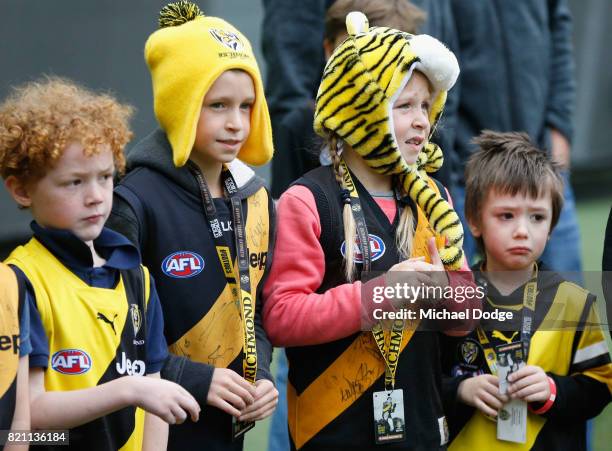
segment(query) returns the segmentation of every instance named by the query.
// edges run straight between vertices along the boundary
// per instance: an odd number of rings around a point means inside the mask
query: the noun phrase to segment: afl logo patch
[[[200,273],[204,269],[205,263],[203,258],[197,253],[189,251],[179,251],[167,256],[163,261],[161,267],[162,271],[168,276],[174,278],[188,278],[193,277]]]
[[[57,352],[51,357],[51,365],[54,370],[60,373],[68,375],[76,375],[85,373],[90,370],[92,363],[90,356],[84,351],[77,349],[65,349]]]
[[[376,261],[384,255],[386,249],[384,241],[379,237],[373,234],[369,234],[369,240],[371,261]],[[354,259],[355,263],[363,263],[363,256],[360,249],[358,242],[358,238],[356,238],[354,244]],[[343,257],[345,257],[346,249],[346,242],[344,241],[341,246],[340,251]]]

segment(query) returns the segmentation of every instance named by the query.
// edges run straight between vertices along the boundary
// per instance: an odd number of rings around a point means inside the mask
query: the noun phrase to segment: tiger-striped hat
[[[429,116],[432,134],[446,102],[446,93],[454,84],[460,72],[455,55],[435,38],[427,35],[414,35],[386,27],[368,27],[367,17],[359,12],[347,14],[347,28],[349,36],[333,53],[326,65],[316,100],[314,127],[319,136],[327,137],[332,132],[355,149],[372,167],[385,174],[401,173],[407,170],[406,165],[400,155],[390,118],[393,103],[409,80],[415,69],[423,73],[428,79],[434,90],[431,111]]]
[[[435,172],[442,164],[443,159],[441,149],[431,142],[427,142],[415,165],[408,165],[401,155],[394,132],[391,108],[416,69],[426,76],[433,89],[432,104],[429,116],[431,127],[430,139],[442,113],[448,91],[454,84],[460,71],[455,55],[436,39],[427,35],[414,35],[386,27],[369,27],[367,19],[361,12],[353,12],[346,16],[348,38],[336,48],[326,65],[316,100],[314,127],[317,133],[326,138],[334,135],[352,147],[372,169],[383,174],[397,174],[403,188],[424,212],[435,231],[446,238],[447,244],[440,252],[441,259],[448,268],[456,269],[461,266],[463,259],[462,245],[463,239],[463,229],[456,213],[444,199],[428,186],[426,172]]]

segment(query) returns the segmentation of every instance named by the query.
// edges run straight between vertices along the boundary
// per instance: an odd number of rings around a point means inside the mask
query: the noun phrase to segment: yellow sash
[[[212,365],[216,367],[227,367],[242,352],[244,340],[244,329],[240,313],[240,305],[236,305],[236,296],[232,291],[233,287],[227,284],[209,311],[189,330],[175,342],[171,344],[169,348],[172,353],[185,356],[195,361]],[[269,245],[269,223],[268,198],[266,190],[262,188],[247,199],[248,211],[245,229],[249,254],[267,252]],[[259,284],[264,274],[265,268],[249,266],[252,293],[256,293]]]

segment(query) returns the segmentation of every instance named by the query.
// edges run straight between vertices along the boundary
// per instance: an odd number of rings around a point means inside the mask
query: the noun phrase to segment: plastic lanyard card
[[[519,399],[514,399],[506,403],[498,413],[497,420],[497,439],[511,442],[522,443],[526,443],[527,411],[527,403]],[[517,371],[521,368],[525,366],[524,355],[524,347],[522,342],[515,342],[502,345],[496,347],[497,361],[497,367],[499,382],[499,390],[500,394],[507,394],[507,390],[509,383],[508,379],[509,375]]]
[[[403,441],[406,439],[404,406],[402,389],[396,389],[389,391],[381,391],[373,393],[373,404],[375,435],[375,444],[383,444]]]
[[[236,440],[247,432],[255,426],[255,422],[251,421],[250,422],[240,421],[233,417],[232,418],[232,436],[233,440]]]

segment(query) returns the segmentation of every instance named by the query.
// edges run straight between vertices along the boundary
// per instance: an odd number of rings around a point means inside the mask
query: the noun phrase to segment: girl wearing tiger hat
[[[264,325],[273,345],[286,346],[289,363],[288,418],[292,449],[376,449],[379,443],[402,449],[437,449],[446,445],[446,423],[442,409],[437,333],[402,330],[402,322],[388,334],[372,317],[370,295],[392,271],[438,271],[422,277],[430,284],[471,283],[469,276],[444,272],[450,270],[468,269],[462,251],[463,230],[444,188],[427,175],[442,166],[442,150],[428,140],[442,112],[448,90],[452,87],[459,73],[456,57],[437,40],[427,35],[412,35],[385,27],[369,27],[365,15],[354,12],[347,16],[348,38],[334,51],[325,69],[316,101],[314,129],[327,140],[333,166],[317,168],[298,180],[281,198],[278,205],[278,231],[271,273],[264,287]],[[451,302],[445,307],[454,311],[478,307],[478,299],[458,304]],[[368,271],[387,271],[386,275],[364,282]],[[473,326],[468,322],[454,325],[463,330]]]

